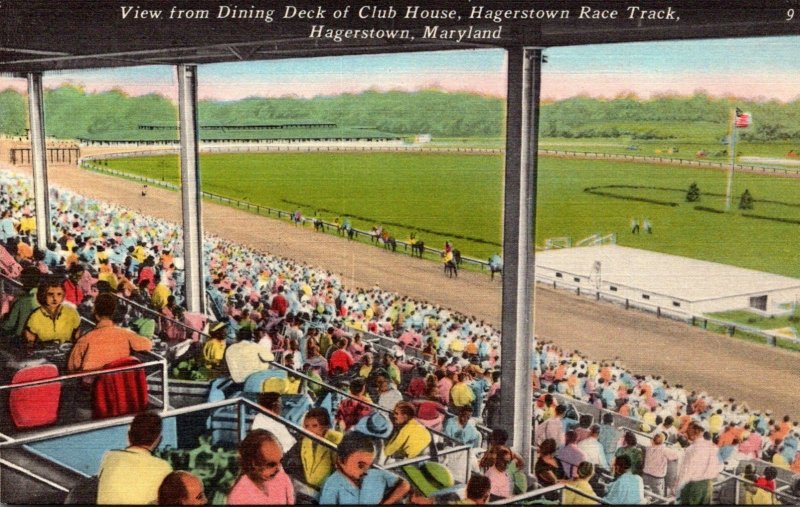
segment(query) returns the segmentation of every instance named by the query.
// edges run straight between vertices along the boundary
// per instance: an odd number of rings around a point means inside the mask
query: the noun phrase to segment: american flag
[[[743,112],[737,107],[735,113],[736,114],[735,125],[736,128],[746,128],[750,126],[751,122],[751,114]]]

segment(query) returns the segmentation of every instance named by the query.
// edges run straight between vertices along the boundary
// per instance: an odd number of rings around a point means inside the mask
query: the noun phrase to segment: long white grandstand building
[[[598,290],[633,302],[668,308],[678,312],[696,315],[738,309],[747,309],[768,314],[786,313],[787,306],[800,298],[800,279],[718,263],[616,245],[596,246],[548,250],[536,253],[537,278],[548,280],[593,292]]]

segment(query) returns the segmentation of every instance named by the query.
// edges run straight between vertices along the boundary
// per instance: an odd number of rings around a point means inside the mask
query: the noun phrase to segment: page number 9
[[[786,21],[792,21],[795,15],[795,10],[793,9],[788,9],[786,13]]]

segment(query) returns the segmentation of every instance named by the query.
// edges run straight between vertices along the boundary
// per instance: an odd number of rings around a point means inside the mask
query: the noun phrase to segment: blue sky
[[[549,48],[542,81],[542,98],[559,99],[580,94],[608,98],[629,91],[643,97],[666,93],[690,94],[697,90],[704,90],[713,95],[788,101],[800,97],[800,37],[759,38],[654,42]],[[206,65],[200,67],[200,98],[227,100],[253,96],[312,96],[359,92],[367,89],[388,90],[392,89],[411,90],[433,87],[451,91],[469,91],[503,97],[505,93],[505,51],[490,49],[440,52],[282,60]],[[82,85],[93,92],[118,87],[133,95],[155,92],[172,97],[176,94],[175,70],[168,66],[159,66],[45,74],[45,85],[54,87],[66,81]],[[24,79],[2,78],[0,87],[11,86],[24,90]]]

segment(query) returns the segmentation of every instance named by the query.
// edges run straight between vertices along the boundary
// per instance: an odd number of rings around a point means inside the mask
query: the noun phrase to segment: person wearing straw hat
[[[434,501],[444,501],[444,495],[453,494],[458,490],[462,489],[463,485],[456,486],[453,476],[448,468],[439,463],[430,461],[424,463],[420,466],[412,465],[406,465],[401,468],[406,475],[412,487],[411,503],[431,503]]]
[[[203,346],[203,358],[206,367],[211,370],[219,370],[223,362],[226,348],[225,338],[227,322],[219,321],[210,326],[209,333],[210,337]]]

